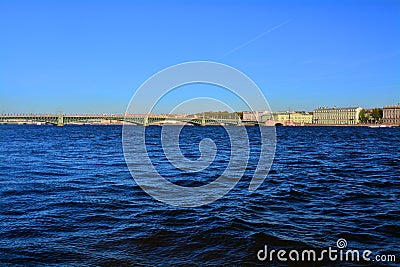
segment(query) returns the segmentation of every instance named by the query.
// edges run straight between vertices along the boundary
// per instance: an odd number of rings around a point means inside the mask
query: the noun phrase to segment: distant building
[[[391,124],[400,125],[400,104],[396,105],[398,106],[385,106],[383,109],[383,123],[387,124]]]
[[[243,113],[243,117],[242,121],[247,122],[245,121],[250,121],[254,122],[255,121],[264,122],[268,120],[270,119],[268,118],[272,118],[271,113],[268,111],[253,111],[255,112],[244,111]]]
[[[277,114],[275,117],[275,121],[285,123],[292,123],[307,124],[311,124],[313,121],[313,115],[311,115],[307,113],[280,113],[282,114]]]
[[[287,112],[273,112],[272,114],[272,118],[274,121],[278,121],[278,117],[279,119],[281,115],[287,114]]]
[[[340,125],[343,124],[359,124],[359,114],[362,109],[361,107],[355,107],[339,108],[333,107],[335,108],[328,108],[319,108],[314,110],[313,115],[313,123],[316,124]]]

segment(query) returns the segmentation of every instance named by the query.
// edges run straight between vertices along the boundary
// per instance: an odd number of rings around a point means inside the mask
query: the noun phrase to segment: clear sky
[[[400,103],[400,1],[377,0],[373,1],[248,1],[108,1],[80,0],[36,1],[0,0],[0,112],[11,112],[120,113],[124,112],[135,90],[150,76],[166,67],[179,63],[197,60],[206,60],[224,63],[240,70],[250,77],[263,91],[273,110],[311,110],[320,106],[352,106],[373,107]],[[184,91],[181,96],[190,97],[190,93]]]

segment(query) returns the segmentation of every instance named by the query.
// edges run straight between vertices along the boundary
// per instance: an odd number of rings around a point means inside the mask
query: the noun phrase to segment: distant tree
[[[374,108],[371,115],[375,120],[376,122],[380,122],[383,116],[383,110],[379,108]]]
[[[366,123],[368,120],[368,118],[366,114],[366,110],[364,109],[362,109],[359,114],[359,118],[362,123]]]

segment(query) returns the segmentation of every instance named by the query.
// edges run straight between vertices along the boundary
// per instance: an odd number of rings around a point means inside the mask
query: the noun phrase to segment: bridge
[[[169,115],[137,115],[133,114],[129,115],[89,115],[85,114],[85,115],[48,114],[44,115],[40,114],[2,114],[0,117],[0,124],[15,123],[23,124],[30,123],[50,124],[58,126],[63,126],[67,124],[86,124],[106,122],[122,122],[137,125],[147,126],[148,125],[160,125],[167,124],[186,123],[203,126],[208,125],[242,125],[242,120],[235,115],[235,118],[231,118],[196,116],[191,115],[187,116]]]

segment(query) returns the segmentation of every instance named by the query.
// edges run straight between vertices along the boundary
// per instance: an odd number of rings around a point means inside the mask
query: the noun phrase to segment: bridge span
[[[242,121],[239,117],[231,118],[205,117],[207,116],[198,117],[200,116],[184,116],[162,115],[104,115],[90,115],[86,114],[84,115],[48,114],[44,115],[40,114],[21,114],[17,115],[3,114],[0,117],[0,124],[14,123],[18,123],[22,124],[27,123],[37,123],[50,124],[59,126],[63,126],[67,124],[86,124],[106,122],[120,122],[136,125],[141,125],[145,126],[150,125],[158,125],[180,123],[186,123],[203,126],[208,125],[242,125]]]

